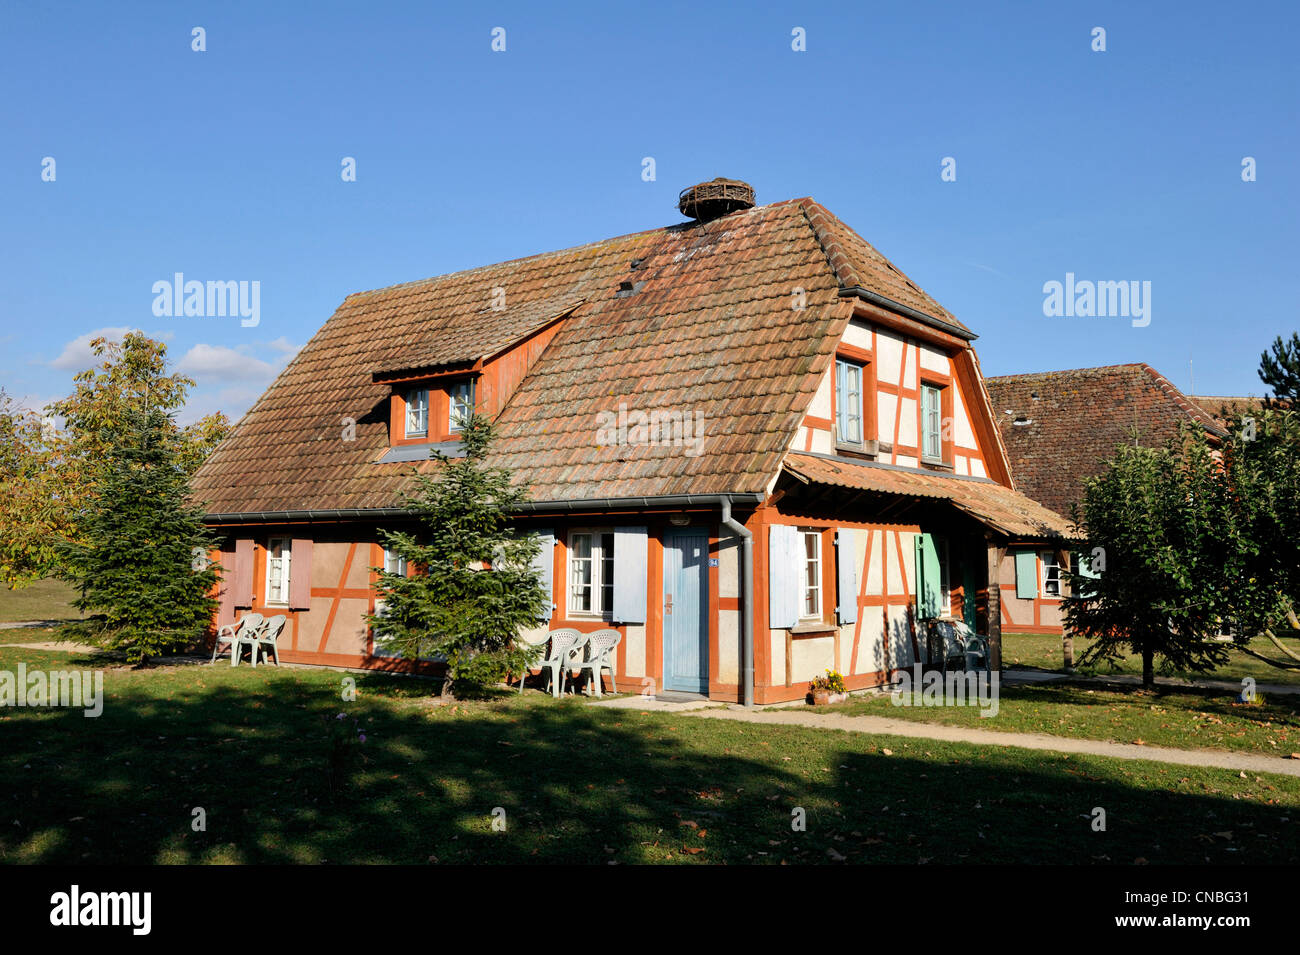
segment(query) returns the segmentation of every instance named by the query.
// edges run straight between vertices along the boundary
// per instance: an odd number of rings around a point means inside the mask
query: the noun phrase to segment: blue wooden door
[[[664,683],[667,690],[708,693],[708,534],[700,529],[669,530],[665,538],[664,597]]]

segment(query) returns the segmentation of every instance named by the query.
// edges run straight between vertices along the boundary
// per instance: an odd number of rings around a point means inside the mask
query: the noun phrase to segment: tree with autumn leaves
[[[183,428],[171,415],[183,406],[193,380],[181,374],[167,374],[166,345],[134,331],[118,342],[99,337],[90,343],[98,363],[75,376],[73,393],[38,412],[23,408],[0,391],[0,582],[12,587],[54,574],[60,569],[64,544],[78,542],[81,528],[114,460],[110,453],[115,436],[125,428],[130,417],[148,410],[163,413],[162,430],[176,440],[176,464],[188,478],[228,431],[229,421],[219,411]]]

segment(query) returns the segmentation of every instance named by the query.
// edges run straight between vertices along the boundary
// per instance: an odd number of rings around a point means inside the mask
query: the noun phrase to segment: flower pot
[[[813,702],[814,705],[829,705],[831,695],[828,690],[815,690],[812,692]]]
[[[834,704],[848,701],[849,695],[846,691],[839,693],[833,693],[829,694],[828,701],[829,704]]]

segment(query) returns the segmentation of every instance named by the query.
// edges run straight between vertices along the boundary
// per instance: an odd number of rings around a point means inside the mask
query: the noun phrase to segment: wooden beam
[[[995,671],[1000,671],[1002,666],[1000,585],[1000,567],[1006,553],[1006,546],[1001,546],[992,539],[992,535],[987,535],[987,577],[988,581],[987,616],[988,638],[990,658],[990,668]]]

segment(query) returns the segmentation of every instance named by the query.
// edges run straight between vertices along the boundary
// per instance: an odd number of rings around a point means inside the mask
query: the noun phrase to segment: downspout
[[[754,589],[753,534],[744,525],[733,518],[730,498],[723,496],[721,503],[722,523],[731,530],[742,540],[742,575],[743,585],[742,618],[743,700],[745,707],[754,706]]]

